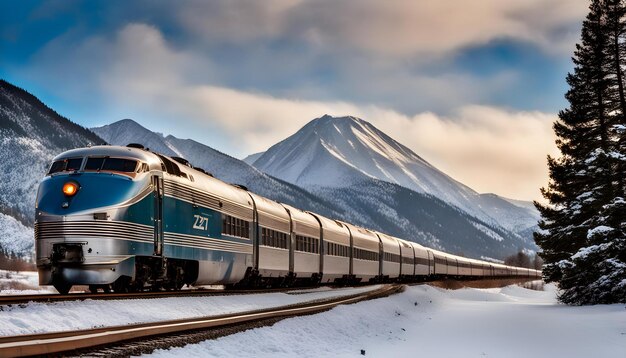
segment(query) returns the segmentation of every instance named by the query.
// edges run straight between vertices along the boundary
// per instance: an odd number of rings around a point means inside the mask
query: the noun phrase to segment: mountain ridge
[[[316,197],[304,189],[270,176],[236,158],[191,139],[180,139],[172,135],[163,135],[153,132],[128,118],[101,127],[91,128],[93,130],[112,144],[119,145],[126,145],[130,143],[139,143],[150,149],[166,155],[183,157],[195,166],[199,167],[226,182],[244,185],[256,193],[308,210],[317,211],[324,215],[335,216],[339,215],[333,210],[333,205]]]
[[[33,247],[32,230],[34,219],[35,198],[39,183],[44,176],[53,157],[66,150],[87,145],[105,143],[102,139],[89,130],[60,115],[29,92],[4,80],[0,80],[0,160],[3,164],[3,169],[0,173],[0,212],[2,216],[0,224],[0,246],[12,252],[30,256]]]

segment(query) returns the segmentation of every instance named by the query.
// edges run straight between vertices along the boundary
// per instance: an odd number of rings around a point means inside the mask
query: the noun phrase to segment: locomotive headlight
[[[73,181],[69,181],[64,184],[62,190],[65,196],[71,197],[75,195],[79,189],[79,184]]]

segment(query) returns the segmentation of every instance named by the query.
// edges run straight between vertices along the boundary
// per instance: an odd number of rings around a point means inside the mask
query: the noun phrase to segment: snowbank
[[[498,289],[465,289],[449,291],[428,286],[409,287],[406,292],[387,298],[339,307],[321,314],[284,320],[271,327],[260,328],[180,348],[156,351],[153,355],[159,357],[195,356],[200,357],[302,357],[360,357],[362,349],[370,357],[495,357],[623,357],[626,350],[626,308],[622,305],[610,305],[587,307],[571,307],[557,304],[555,287],[549,284],[546,291],[534,291],[515,286]]]
[[[51,303],[30,303],[26,305],[8,306],[0,306],[0,336],[82,329],[119,325],[208,316],[277,307],[328,298],[354,294],[379,288],[381,286],[366,286],[368,287],[333,289],[311,290],[305,294],[295,290],[291,293],[273,293],[194,297],[180,297],[122,300],[98,300],[70,301]]]
[[[19,272],[0,270],[0,295],[12,295],[37,294],[56,293],[56,290],[50,286],[38,286],[38,272],[23,271]]]

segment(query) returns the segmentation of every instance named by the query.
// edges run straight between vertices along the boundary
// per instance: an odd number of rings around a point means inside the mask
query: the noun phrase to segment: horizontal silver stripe
[[[194,245],[194,244],[182,242],[167,241],[163,243],[166,245],[174,246],[187,247],[207,250],[216,251],[224,251],[228,252],[248,254],[252,254],[252,247],[240,249],[219,247],[207,246]]]
[[[184,240],[186,239],[191,240],[196,240],[202,242],[212,242],[217,244],[234,245],[251,245],[251,242],[237,242],[226,240],[219,239],[208,237],[191,235],[187,235],[168,232],[164,233],[164,238],[174,238]]]
[[[166,243],[173,243],[187,245],[192,245],[200,247],[208,248],[213,249],[220,249],[241,251],[241,250],[245,251],[252,248],[252,245],[223,245],[212,243],[203,242],[196,240],[193,241],[188,239],[176,239],[168,238],[163,241]]]
[[[35,235],[36,239],[43,239],[73,237],[93,238],[102,237],[106,237],[131,239],[141,241],[152,242],[154,233],[151,226],[118,221],[95,221],[74,221],[52,222],[41,222],[35,224]]]
[[[237,241],[223,240],[212,238],[207,236],[203,236],[186,234],[171,232],[165,232],[164,235],[176,236],[177,237],[197,238],[204,239],[217,240],[231,242],[236,243],[240,243]],[[223,234],[223,235],[231,237],[249,242],[250,241],[252,241],[248,238],[246,238],[235,236]],[[246,245],[246,242],[241,243]]]
[[[104,220],[81,220],[79,221],[48,221],[38,222],[34,225],[42,227],[60,226],[90,224],[120,225],[123,226],[131,226],[139,228],[151,229],[152,225],[148,225],[131,222],[124,221]]]
[[[214,238],[189,235],[166,232],[164,235],[164,241],[185,245],[192,245],[196,247],[200,247],[210,249],[233,251],[251,253],[252,249],[252,243],[240,243],[216,239]]]

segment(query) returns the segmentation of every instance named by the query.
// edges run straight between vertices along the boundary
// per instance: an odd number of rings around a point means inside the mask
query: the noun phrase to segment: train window
[[[137,165],[137,161],[133,160],[124,159],[118,158],[106,158],[100,170],[112,171],[123,172],[134,172]]]
[[[72,158],[70,159],[65,159],[56,161],[52,164],[48,173],[49,174],[65,171],[72,171],[79,170],[81,166],[83,158]]]
[[[65,161],[62,160],[53,162],[50,168],[48,174],[51,174],[62,171],[64,169],[65,165]]]
[[[250,224],[248,221],[223,214],[222,217],[222,233],[226,235],[240,237],[245,238],[249,238],[250,228]]]
[[[96,157],[92,158],[88,158],[87,162],[85,166],[85,170],[105,171],[126,172],[130,173],[135,172],[137,165],[137,161],[133,160],[120,158],[100,157]]]
[[[182,172],[181,173],[180,169],[177,164],[165,157],[161,155],[157,154],[157,155],[161,160],[165,168],[165,171],[170,174],[177,176],[181,176]]]
[[[261,228],[261,245],[266,246],[287,249],[288,245],[288,239],[287,241],[288,236],[286,233],[280,232],[270,229],[265,228]]]
[[[326,255],[335,256],[345,257],[349,257],[350,251],[350,247],[347,246],[334,243],[327,243],[329,242],[325,243],[327,246]]]
[[[100,170],[105,159],[106,158],[103,157],[99,158],[88,158],[87,162],[85,166],[85,170]]]
[[[74,159],[69,159],[67,160],[66,171],[72,171],[79,170],[81,166],[83,159],[81,158],[72,158]]]
[[[313,253],[319,253],[319,239],[300,235],[296,235],[296,243],[295,250],[297,251]]]
[[[145,169],[145,163],[140,163],[137,168],[136,172],[139,173],[147,171]]]

